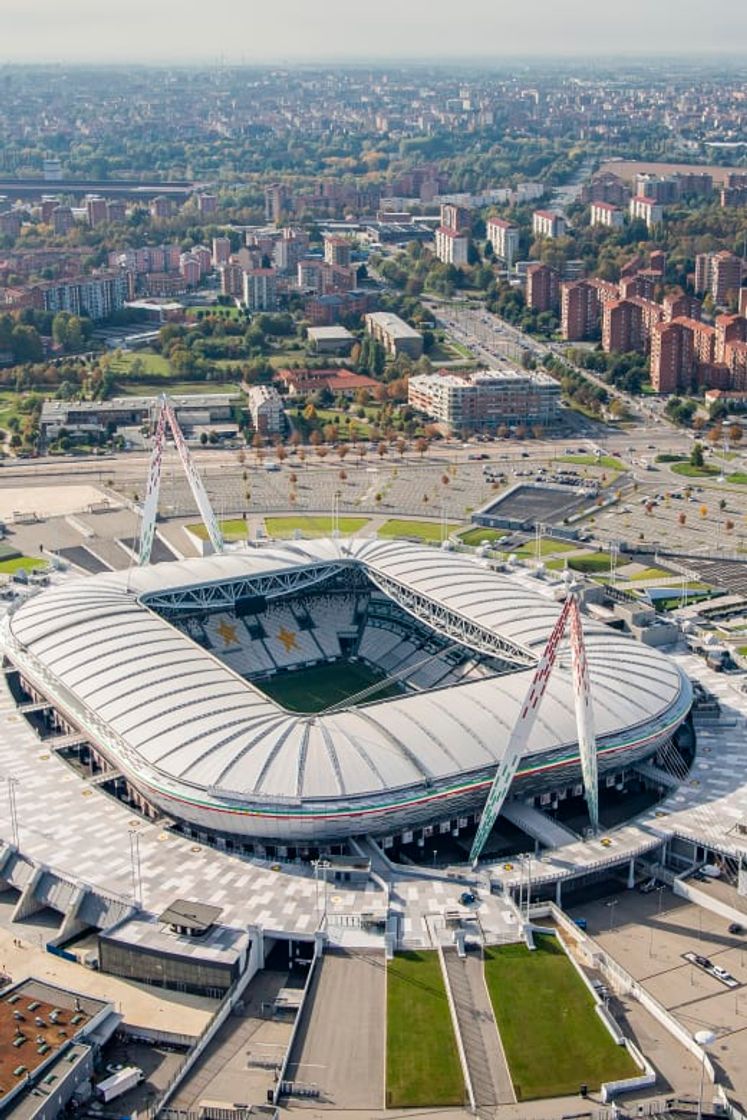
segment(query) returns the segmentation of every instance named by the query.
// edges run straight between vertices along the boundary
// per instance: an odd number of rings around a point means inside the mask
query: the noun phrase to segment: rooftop
[[[30,977],[6,990],[0,1000],[0,1102],[25,1076],[27,1071],[31,1074],[70,1041],[97,1015],[107,1007],[105,1003]]]

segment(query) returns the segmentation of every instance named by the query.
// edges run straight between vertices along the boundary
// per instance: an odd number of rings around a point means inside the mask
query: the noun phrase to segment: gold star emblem
[[[298,648],[296,640],[296,634],[283,627],[278,633],[277,637],[284,647],[286,653]]]
[[[232,644],[238,643],[236,626],[231,624],[223,619],[217,627],[216,631],[223,641],[226,647]]]

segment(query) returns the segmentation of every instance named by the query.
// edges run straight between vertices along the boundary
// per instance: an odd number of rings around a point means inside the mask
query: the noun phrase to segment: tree
[[[738,444],[742,441],[743,435],[743,428],[738,424],[735,423],[729,426],[728,433],[729,442],[733,444]]]
[[[691,449],[690,460],[690,466],[697,468],[702,468],[704,464],[704,454],[702,445],[698,442],[696,442]]]
[[[429,444],[427,440],[421,437],[417,439],[415,445],[415,449],[422,459],[424,455],[428,450]]]

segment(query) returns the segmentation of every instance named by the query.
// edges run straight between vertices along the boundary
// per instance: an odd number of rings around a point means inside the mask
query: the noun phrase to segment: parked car
[[[728,930],[729,933],[737,935],[740,935],[744,933],[744,927],[738,923],[734,922],[729,925]]]

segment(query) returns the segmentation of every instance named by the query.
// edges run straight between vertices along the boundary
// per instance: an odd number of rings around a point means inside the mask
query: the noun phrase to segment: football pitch
[[[361,662],[335,662],[277,674],[273,677],[256,683],[265,693],[288,710],[307,713],[319,712],[339,703],[386,679],[386,673]],[[403,690],[397,683],[390,683],[371,693],[365,700],[374,701],[401,694]]]

